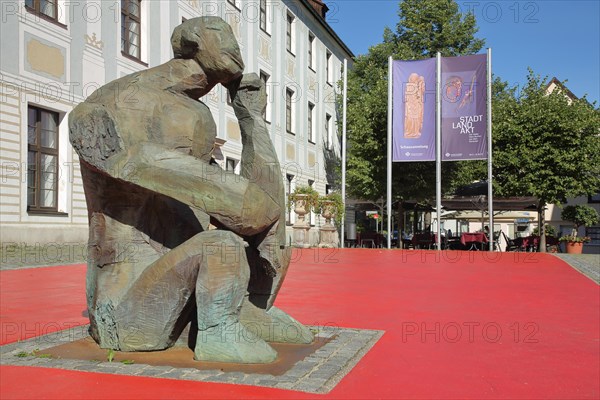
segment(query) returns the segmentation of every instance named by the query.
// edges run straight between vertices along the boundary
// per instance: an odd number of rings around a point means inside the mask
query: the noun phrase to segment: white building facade
[[[325,21],[326,6],[317,0],[266,1],[262,0],[173,1],[163,0],[27,0],[0,2],[2,48],[0,58],[0,215],[2,244],[86,243],[88,233],[88,218],[78,159],[69,142],[68,131],[68,115],[71,109],[105,83],[137,71],[159,65],[172,58],[170,34],[183,20],[206,15],[220,16],[230,24],[239,42],[247,73],[256,72],[266,82],[268,102],[265,118],[282,167],[281,176],[289,193],[298,185],[312,186],[323,195],[328,190],[326,153],[339,155],[340,145],[337,134],[338,108],[336,97],[344,59],[351,61],[353,54]],[[216,159],[223,169],[239,171],[242,146],[239,127],[225,89],[219,85],[202,99],[212,111],[218,130]],[[312,216],[311,242],[317,243],[319,222]],[[131,88],[130,98],[135,101],[135,89]],[[289,224],[294,223],[294,216],[289,214]]]

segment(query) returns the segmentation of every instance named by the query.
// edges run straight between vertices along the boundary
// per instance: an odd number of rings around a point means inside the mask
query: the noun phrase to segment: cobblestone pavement
[[[570,254],[554,254],[558,257],[562,259],[566,262],[572,267],[588,277],[594,281],[598,284],[600,284],[600,254],[582,254],[578,255]]]
[[[27,245],[23,243],[2,242],[0,246],[0,271],[30,268],[76,264],[86,263],[87,247],[87,242],[83,243],[54,243]]]
[[[239,372],[224,372],[220,370],[201,370],[193,368],[176,368],[169,366],[153,366],[141,364],[126,364],[118,362],[77,360],[51,358],[40,350],[86,338],[88,326],[78,327],[6,345],[0,347],[0,365],[34,366],[82,371],[162,378],[249,385],[270,387],[322,394],[331,391],[374,345],[385,332],[374,330],[363,330],[333,327],[310,327],[318,332],[316,336],[332,339],[325,345],[295,364],[282,375],[254,374]]]

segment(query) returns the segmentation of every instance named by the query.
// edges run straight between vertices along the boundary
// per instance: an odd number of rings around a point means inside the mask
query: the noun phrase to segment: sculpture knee
[[[240,264],[246,261],[245,249],[248,245],[241,237],[230,231],[215,230],[199,233],[180,246],[186,247],[186,253],[192,256],[199,255],[204,259],[212,259],[213,262],[218,261],[224,264]]]

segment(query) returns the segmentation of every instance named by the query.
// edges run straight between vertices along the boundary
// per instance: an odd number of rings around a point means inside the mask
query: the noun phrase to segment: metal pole
[[[393,74],[392,67],[393,61],[391,55],[388,59],[388,116],[387,149],[387,223],[387,228],[388,232],[387,243],[387,248],[391,250],[391,221],[392,199],[392,113],[393,109],[392,106]]]
[[[346,145],[347,137],[347,59],[344,59],[344,74],[343,79],[344,83],[343,88],[343,106],[342,129],[342,184],[341,193],[343,205],[344,213],[344,217],[341,224],[341,248],[345,248],[345,224],[346,216],[345,218],[346,202],[346,157],[347,143]]]
[[[438,52],[436,59],[436,140],[436,203],[437,225],[436,232],[437,230],[437,236],[436,241],[438,250],[441,250],[441,198],[442,194],[441,187],[441,162],[442,164],[441,155],[441,76],[441,53]]]
[[[488,161],[488,201],[489,223],[489,250],[493,252],[494,239],[493,200],[493,192],[492,157],[492,75],[491,60],[492,52],[491,48],[488,48],[487,53],[487,139]]]

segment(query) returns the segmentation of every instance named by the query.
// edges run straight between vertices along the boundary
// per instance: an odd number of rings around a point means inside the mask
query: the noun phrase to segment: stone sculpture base
[[[107,360],[108,350],[102,349],[87,334],[88,326],[79,326],[71,329],[5,345],[0,347],[0,365],[31,366],[134,376],[144,376],[196,381],[251,385],[294,390],[317,394],[329,393],[376,343],[384,332],[375,330],[362,330],[325,326],[310,327],[316,338],[315,342],[309,345],[270,343],[279,355],[275,362],[268,364],[243,364],[198,362],[193,360],[193,351],[184,343],[179,342],[171,349],[153,352],[114,352],[112,362]]]

